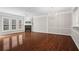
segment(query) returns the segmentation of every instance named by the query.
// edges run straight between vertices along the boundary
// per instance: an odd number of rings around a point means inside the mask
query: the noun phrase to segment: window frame
[[[19,29],[22,29],[22,20],[19,20]]]
[[[10,29],[10,22],[9,17],[4,17],[3,15],[2,20],[2,32],[9,31]],[[4,19],[8,19],[8,23],[9,21],[8,25],[5,25],[4,23]],[[4,30],[4,26],[8,26],[8,29],[6,30]]]
[[[14,30],[16,30],[17,29],[16,24],[16,19],[12,19],[11,22],[11,29]],[[13,20],[15,20],[15,25],[13,24]],[[13,29],[14,25],[16,27]]]

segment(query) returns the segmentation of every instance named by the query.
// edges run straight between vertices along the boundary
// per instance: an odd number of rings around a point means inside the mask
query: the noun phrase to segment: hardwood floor
[[[18,33],[9,35],[8,36],[10,39],[9,43],[10,43],[9,51],[78,51],[78,50],[74,42],[70,36],[60,35],[53,34],[39,33],[32,32],[30,33],[31,32],[28,32],[24,33],[20,33],[16,34]],[[17,39],[13,42],[14,46],[15,47],[12,47],[12,43],[13,39],[12,41],[12,36],[16,36]],[[2,48],[3,44],[2,42],[3,42],[1,39],[0,44],[0,51],[1,49],[4,50],[2,49],[3,47]],[[21,37],[19,39],[19,35],[22,35],[22,40]],[[16,45],[15,46],[15,41],[17,41]]]

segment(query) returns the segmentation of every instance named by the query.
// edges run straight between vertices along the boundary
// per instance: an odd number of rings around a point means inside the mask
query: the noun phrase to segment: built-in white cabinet
[[[24,32],[25,31],[24,28],[24,17],[22,16],[15,15],[4,13],[0,13],[0,35],[7,34],[9,34],[19,32]]]

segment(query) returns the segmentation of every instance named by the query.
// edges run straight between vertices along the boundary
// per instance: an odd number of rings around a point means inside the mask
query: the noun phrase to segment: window
[[[12,29],[16,29],[16,20],[12,20]]]
[[[22,27],[22,22],[23,21],[19,20],[19,29],[23,28]]]
[[[9,19],[7,18],[3,18],[3,30],[9,30]]]

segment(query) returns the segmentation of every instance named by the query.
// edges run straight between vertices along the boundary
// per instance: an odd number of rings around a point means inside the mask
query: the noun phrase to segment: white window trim
[[[5,32],[10,31],[10,18],[5,16],[2,16],[2,32]],[[4,30],[3,27],[4,29],[3,23],[3,19],[5,18],[9,19],[9,30]]]
[[[17,19],[12,18],[11,21],[11,26],[10,24],[11,27],[12,32],[13,31],[17,30]],[[16,20],[16,29],[12,29],[12,20]]]

